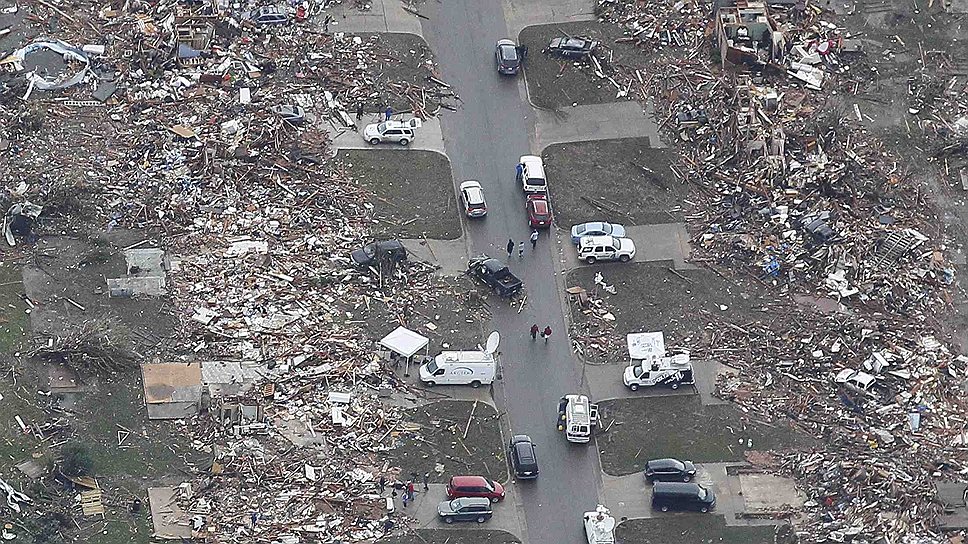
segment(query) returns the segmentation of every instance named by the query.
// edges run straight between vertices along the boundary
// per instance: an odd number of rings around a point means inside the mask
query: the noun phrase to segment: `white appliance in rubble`
[[[583,516],[585,531],[588,544],[614,544],[615,540],[614,535],[615,519],[609,515],[609,509],[603,505],[598,505],[594,512],[585,512]]]

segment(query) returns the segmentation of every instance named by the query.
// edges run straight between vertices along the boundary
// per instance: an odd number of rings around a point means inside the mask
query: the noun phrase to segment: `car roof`
[[[468,204],[480,204],[484,203],[484,197],[482,189],[479,187],[470,187],[465,189],[468,197]]]
[[[496,42],[497,47],[498,46],[505,45],[509,45],[514,46],[516,45],[514,41],[509,39],[501,39]]]
[[[490,506],[490,499],[483,497],[462,497],[454,500],[459,501],[459,504],[463,506]]]
[[[511,443],[525,442],[531,442],[531,438],[527,435],[514,435],[511,439]]]
[[[487,479],[482,476],[475,476],[465,475],[463,476],[453,476],[451,479],[451,484],[457,486],[470,486],[486,484],[490,483]]]
[[[613,236],[607,235],[600,236],[582,236],[578,244],[583,245],[598,245],[611,244],[613,240]]]
[[[549,207],[548,203],[546,199],[529,199],[529,201],[532,205],[535,212],[541,214],[545,214],[549,212]]]
[[[518,455],[518,457],[521,462],[530,464],[535,462],[534,450],[533,449],[533,444],[529,442],[521,442],[514,444],[514,448]]]
[[[664,458],[660,459],[656,459],[648,461],[647,466],[651,468],[673,468],[680,469],[684,468],[684,464],[680,461],[676,459],[670,458]]]
[[[699,484],[694,483],[674,482],[655,482],[653,489],[653,493],[662,493],[684,495],[689,495],[698,494],[700,488]]]

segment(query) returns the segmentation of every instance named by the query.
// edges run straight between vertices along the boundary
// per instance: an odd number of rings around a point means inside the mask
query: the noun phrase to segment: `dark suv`
[[[690,482],[696,474],[696,467],[691,461],[680,461],[676,459],[668,458],[650,460],[647,462],[644,474],[645,478],[650,481],[675,481]]]
[[[697,510],[705,513],[715,508],[715,495],[712,490],[696,483],[670,482],[658,482],[653,485],[652,502],[652,507],[664,512],[670,510]]]
[[[441,502],[438,506],[438,515],[444,522],[449,523],[456,521],[476,521],[479,523],[483,523],[492,517],[492,511],[489,500],[485,498],[473,497],[465,497]]]
[[[538,477],[539,472],[535,449],[535,446],[528,435],[516,435],[511,438],[509,446],[508,456],[511,461],[513,470],[515,475],[518,479],[534,479]]]

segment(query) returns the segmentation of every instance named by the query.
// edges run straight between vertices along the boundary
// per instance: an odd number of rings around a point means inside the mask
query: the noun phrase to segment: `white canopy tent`
[[[411,358],[421,350],[429,346],[429,339],[403,326],[399,326],[394,330],[379,341],[379,344],[392,351],[402,356],[406,359],[406,363],[405,376],[409,376],[409,369]]]

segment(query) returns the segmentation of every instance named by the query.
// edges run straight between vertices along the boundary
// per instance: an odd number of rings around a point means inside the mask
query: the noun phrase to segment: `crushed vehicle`
[[[497,259],[491,258],[485,255],[469,260],[467,273],[480,282],[488,286],[500,297],[511,297],[520,291],[524,283],[512,273],[506,265]]]
[[[546,49],[549,54],[566,58],[581,58],[590,55],[598,46],[600,42],[582,38],[562,38],[553,38]]]
[[[407,260],[407,251],[404,245],[398,240],[388,240],[370,243],[350,253],[350,257],[354,264],[361,267],[367,267],[378,263],[387,261],[392,262],[401,262]]]

